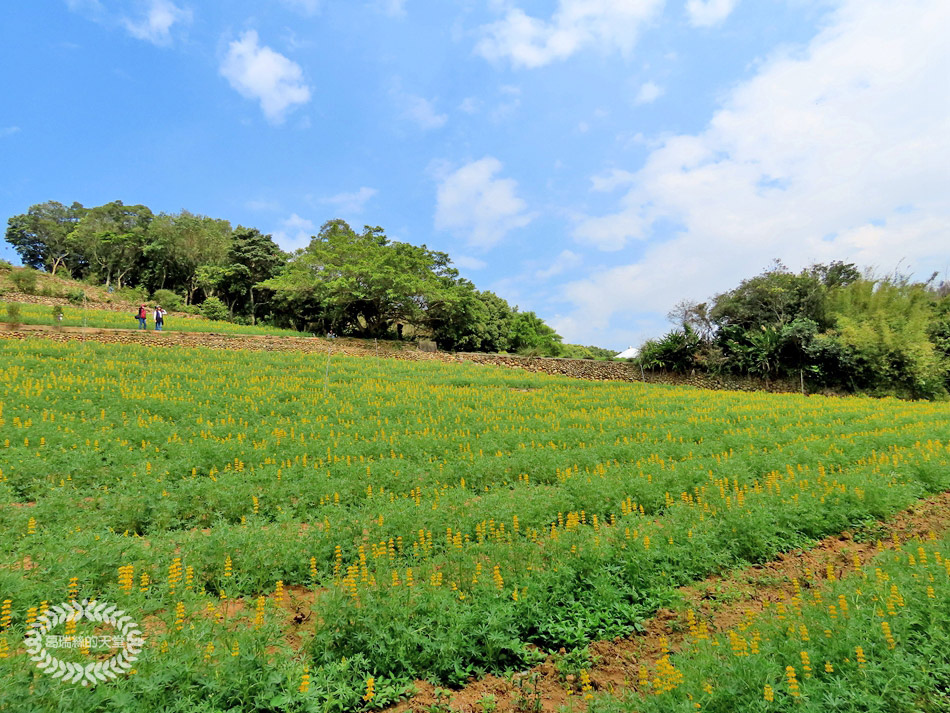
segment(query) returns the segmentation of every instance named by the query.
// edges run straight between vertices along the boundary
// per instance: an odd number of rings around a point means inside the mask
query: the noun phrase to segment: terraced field
[[[723,392],[613,382],[592,383],[475,365],[302,354],[68,343],[0,340],[0,598],[6,600],[0,618],[0,710],[225,710],[349,711],[393,705],[421,678],[449,690],[485,674],[524,670],[554,652],[583,652],[587,642],[635,633],[660,608],[675,602],[677,587],[732,568],[762,562],[844,530],[864,527],[950,486],[950,408],[948,404]],[[144,627],[145,644],[131,672],[91,687],[65,683],[35,667],[23,638],[47,606],[83,598],[116,604]],[[704,684],[729,685],[711,663],[693,678],[678,676],[676,658],[643,662],[647,682],[670,703],[695,706]],[[763,644],[754,655],[772,657],[753,683],[762,710],[780,710],[793,698],[783,666],[795,665],[800,694],[809,692],[800,661],[775,668],[788,651]],[[950,591],[928,544],[923,605],[947,608]],[[578,706],[641,705],[595,696],[581,666],[564,688],[577,691]],[[61,649],[56,656],[77,663],[108,659],[109,650]],[[886,670],[876,654],[892,650],[885,636],[881,647],[865,648],[866,670]],[[64,635],[88,636],[94,624],[83,620]],[[869,619],[859,626],[866,640],[882,629]],[[903,635],[898,611],[888,622],[895,641]],[[833,662],[828,681],[851,670]],[[919,619],[926,632],[937,619]]]

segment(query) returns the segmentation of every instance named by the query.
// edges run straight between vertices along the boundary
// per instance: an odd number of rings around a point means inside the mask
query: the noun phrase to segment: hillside
[[[770,559],[846,530],[878,531],[872,520],[891,516],[923,497],[950,489],[950,412],[946,404],[707,391],[617,382],[591,382],[468,363],[358,358],[340,354],[186,347],[144,348],[140,344],[1,339],[0,525],[6,553],[0,563],[0,598],[9,598],[2,703],[15,709],[101,710],[128,700],[166,710],[357,710],[394,704],[424,678],[448,689],[485,675],[529,668],[549,654],[573,677],[556,684],[586,697],[593,665],[584,648],[589,642],[630,635],[674,600],[678,586]],[[71,598],[115,603],[143,624],[147,642],[132,674],[88,690],[39,675],[17,642],[40,607]],[[667,702],[702,693],[702,677],[688,687],[668,686],[669,662],[661,652],[638,660]],[[782,686],[786,652],[767,645],[764,628],[757,686]],[[870,643],[874,630],[835,628],[839,641],[864,647],[876,667],[889,665],[890,649]],[[950,601],[950,586],[933,579],[934,598],[914,596],[901,579],[906,605],[925,615]],[[913,628],[895,615],[890,625],[903,642]],[[839,653],[833,662],[842,683],[852,674]],[[155,683],[171,674],[176,696]],[[896,581],[904,570],[880,563]],[[866,605],[852,600],[853,622]],[[57,654],[83,660],[81,650]]]

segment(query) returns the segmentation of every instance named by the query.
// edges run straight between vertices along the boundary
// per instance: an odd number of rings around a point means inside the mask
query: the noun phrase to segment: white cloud
[[[637,177],[635,173],[620,169],[612,169],[609,173],[591,177],[592,186],[591,190],[599,192],[610,192],[619,187],[634,183]]]
[[[258,46],[258,32],[251,30],[242,34],[239,40],[230,42],[227,54],[220,67],[220,72],[229,82],[232,87],[246,98],[259,101],[267,120],[274,124],[282,123],[288,110],[297,105],[309,102],[311,95],[310,89],[304,81],[301,66],[266,46]]]
[[[604,249],[620,249],[631,240],[666,239],[649,245],[638,262],[611,266],[568,286],[564,293],[575,309],[569,317],[587,329],[586,338],[594,338],[618,310],[665,313],[679,298],[706,298],[761,270],[776,256],[796,269],[810,262],[842,259],[889,270],[901,259],[923,271],[942,268],[947,261],[950,207],[946,194],[947,167],[950,163],[950,92],[944,91],[950,71],[950,48],[943,29],[950,25],[950,5],[944,0],[914,0],[898,4],[885,0],[844,0],[807,47],[793,53],[779,53],[761,65],[756,76],[734,88],[701,134],[672,136],[652,151],[614,212],[580,221],[574,237]],[[679,227],[675,235],[653,235],[654,226],[658,221]]]
[[[653,102],[664,93],[664,89],[652,82],[645,82],[640,88],[635,99],[635,104],[648,104]]]
[[[123,18],[122,23],[128,32],[134,37],[161,46],[169,45],[172,41],[171,28],[176,24],[189,24],[192,20],[192,10],[179,7],[169,0],[150,0],[143,17],[137,20]]]
[[[21,131],[20,127],[16,126],[11,126],[9,127],[0,128],[0,137],[6,137],[11,136],[20,132]]]
[[[468,114],[475,114],[481,109],[481,101],[474,97],[468,97],[463,100],[459,106],[459,110]]]
[[[465,255],[458,255],[452,258],[452,262],[460,268],[471,270],[479,270],[487,267],[487,263],[480,259]]]
[[[375,189],[367,187],[361,187],[358,191],[349,193],[341,193],[327,198],[321,199],[321,203],[329,204],[334,206],[342,213],[348,215],[358,214],[362,212],[366,203],[378,193]]]
[[[293,10],[305,15],[310,16],[316,15],[320,11],[321,5],[321,0],[282,0],[283,4]]]
[[[584,261],[580,255],[569,250],[563,250],[548,268],[536,271],[534,276],[538,279],[545,280],[577,267]]]
[[[105,9],[99,0],[66,0],[67,7],[73,12],[77,12],[96,15],[104,12]]]
[[[715,25],[725,20],[733,11],[740,0],[688,0],[686,7],[689,18],[690,24],[697,27],[706,27]]]
[[[509,60],[516,67],[537,68],[568,57],[589,44],[629,52],[635,44],[641,28],[658,14],[666,0],[559,0],[557,9],[548,21],[529,16],[519,8],[510,8],[502,20],[482,27],[483,36],[476,46],[476,51],[490,61]]]
[[[280,209],[280,205],[277,201],[263,200],[250,200],[245,203],[246,208],[253,211],[275,211]]]
[[[304,247],[309,244],[311,238],[315,232],[315,225],[311,220],[303,218],[294,212],[290,217],[281,222],[281,228],[272,233],[274,240],[283,250],[290,251]]]
[[[495,177],[502,169],[502,163],[494,157],[488,156],[477,161],[472,162],[443,177],[437,190],[437,204],[435,218],[435,228],[452,232],[463,237],[472,245],[489,248],[504,238],[511,230],[525,226],[531,222],[535,216],[527,212],[525,202],[516,195],[517,183],[514,179]]]
[[[447,115],[437,113],[431,101],[419,96],[409,95],[402,95],[402,100],[405,106],[403,116],[412,121],[423,130],[428,130],[440,128],[446,124],[448,118]]]
[[[392,17],[397,17],[405,14],[405,4],[406,0],[378,0],[378,7],[386,14]]]

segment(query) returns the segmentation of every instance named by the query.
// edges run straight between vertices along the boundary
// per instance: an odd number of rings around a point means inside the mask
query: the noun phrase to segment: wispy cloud
[[[363,186],[358,191],[347,193],[348,192],[340,193],[330,197],[321,199],[321,203],[332,205],[344,215],[357,215],[363,212],[367,202],[377,194],[377,190]]]
[[[452,262],[460,268],[471,270],[480,270],[487,267],[487,263],[480,259],[465,255],[457,255],[452,258]]]
[[[640,88],[635,98],[635,103],[639,105],[652,103],[664,93],[664,89],[652,82],[645,82]]]
[[[306,246],[315,232],[315,225],[311,220],[304,218],[293,212],[289,217],[281,222],[280,228],[272,233],[275,242],[283,249],[287,251],[295,250]]]
[[[697,27],[707,27],[721,23],[729,16],[738,4],[739,0],[688,0],[686,7],[690,24]]]
[[[168,46],[172,40],[171,30],[174,25],[179,24],[186,25],[192,23],[192,10],[179,7],[169,0],[150,0],[143,16],[135,20],[128,18],[122,19],[122,24],[133,37],[161,46]]]
[[[437,202],[434,222],[436,230],[445,230],[464,238],[469,244],[487,249],[499,242],[512,230],[528,225],[535,216],[527,211],[526,203],[517,196],[517,183],[514,179],[495,177],[504,168],[497,158],[489,156],[467,164],[453,172],[443,175],[437,190]]]
[[[432,101],[419,96],[404,94],[400,94],[400,100],[403,105],[403,117],[408,119],[424,130],[438,129],[445,125],[448,119],[446,114],[437,112]]]
[[[0,128],[0,137],[6,137],[11,136],[20,132],[21,131],[20,127],[16,126],[10,126],[8,127]]]
[[[583,258],[578,254],[569,250],[563,250],[557,257],[548,268],[535,271],[535,278],[543,280],[549,279],[577,267],[583,262]]]
[[[311,88],[305,83],[301,67],[290,59],[266,46],[260,46],[257,31],[251,30],[243,33],[240,39],[230,42],[227,54],[221,64],[220,71],[234,89],[246,98],[259,101],[266,118],[271,124],[281,124],[292,107],[310,102]]]
[[[307,16],[312,16],[318,14],[321,8],[321,0],[281,0],[282,4],[295,11]]]
[[[383,13],[392,17],[397,17],[405,15],[406,11],[405,8],[406,0],[376,0],[376,5]]]
[[[643,26],[654,18],[663,7],[665,0],[559,0],[557,8],[549,21],[530,16],[518,7],[509,8],[502,20],[482,27],[482,37],[475,50],[489,61],[509,60],[516,67],[537,68],[568,57],[585,47],[593,45],[629,52],[635,44]]]
[[[253,211],[275,211],[280,209],[280,205],[277,201],[265,200],[250,200],[245,203],[246,208]]]

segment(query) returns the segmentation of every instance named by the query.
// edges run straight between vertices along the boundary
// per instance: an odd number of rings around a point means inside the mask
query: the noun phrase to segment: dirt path
[[[640,663],[653,664],[661,655],[665,645],[675,652],[681,648],[689,630],[686,611],[691,610],[698,624],[704,621],[711,632],[725,631],[734,627],[751,612],[758,614],[767,604],[794,595],[793,579],[807,587],[821,587],[825,584],[829,565],[839,580],[877,553],[878,539],[886,549],[914,538],[943,533],[950,529],[950,491],[917,503],[875,528],[863,531],[860,543],[850,531],[827,538],[809,550],[793,550],[770,562],[711,577],[697,584],[679,589],[679,593],[685,605],[682,611],[663,609],[644,623],[645,633],[627,638],[592,643],[589,650],[594,664],[589,673],[594,690],[611,691],[636,687]],[[553,713],[570,703],[575,711],[585,709],[578,681],[561,681],[554,659],[550,658],[542,664],[509,680],[495,676],[487,676],[466,686],[441,703],[460,713],[475,713],[483,710],[480,700],[493,695],[499,712],[516,712],[524,710],[524,702],[520,708],[517,700],[528,694],[531,710],[534,697],[538,696],[541,711]],[[440,701],[430,682],[416,682],[417,695],[386,710],[390,713],[423,712]]]

